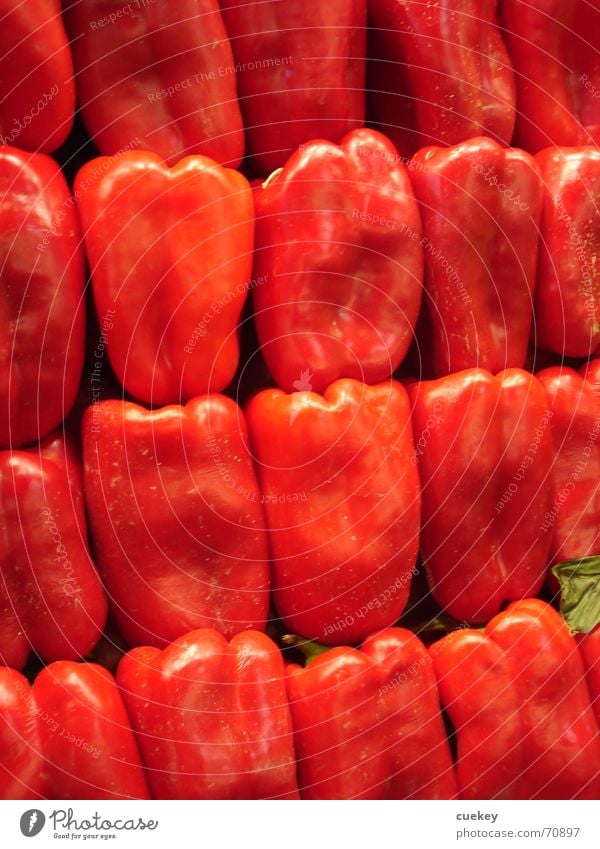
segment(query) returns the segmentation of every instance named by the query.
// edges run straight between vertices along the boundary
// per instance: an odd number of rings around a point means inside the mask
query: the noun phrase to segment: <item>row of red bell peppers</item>
[[[413,576],[424,567],[433,597],[455,620],[485,624],[507,602],[539,594],[551,564],[600,554],[600,360],[593,360],[580,372],[554,366],[537,374],[510,368],[497,376],[478,368],[431,381],[386,382],[372,387],[351,379],[334,382],[323,394],[266,389],[251,399],[244,412],[231,398],[215,394],[150,411],[126,400],[92,402],[83,419],[83,483],[79,454],[59,432],[28,450],[0,452],[0,565],[0,660],[10,667],[23,668],[32,648],[46,662],[84,657],[99,639],[107,615],[106,591],[114,617],[128,644],[162,646],[196,628],[214,628],[229,638],[246,629],[266,629],[271,593],[277,612],[290,632],[335,646],[359,642],[375,631],[394,625],[405,610]],[[86,504],[97,575],[88,547],[84,499]]]
[[[27,149],[53,151],[64,141],[74,121],[75,95],[87,130],[102,153],[109,155],[133,145],[153,151],[172,165],[184,155],[203,154],[235,167],[240,163],[246,147],[254,165],[262,175],[280,166],[298,145],[315,137],[335,141],[364,123],[367,111],[406,155],[427,144],[456,144],[476,135],[487,135],[504,144],[514,142],[534,152],[548,146],[591,144],[600,139],[600,61],[594,36],[600,28],[600,8],[585,0],[465,0],[433,4],[400,0],[306,0],[246,2],[239,0],[186,0],[173,4],[134,0],[116,8],[102,0],[64,0],[62,18],[60,0],[1,1],[0,76],[8,82],[0,110],[0,132],[5,143],[16,143]]]
[[[285,166],[253,191],[244,176],[203,157],[190,157],[171,170],[154,154],[136,151],[90,161],[79,172],[72,196],[57,165],[47,156],[0,147],[0,171],[4,342],[0,378],[0,447],[20,447],[44,437],[65,418],[74,401],[81,375],[85,345],[84,241],[101,335],[93,349],[91,381],[99,380],[107,358],[127,393],[147,404],[175,403],[229,386],[239,364],[240,316],[250,289],[260,350],[276,383],[287,391],[309,387],[320,393],[338,378],[354,378],[370,384],[387,379],[405,360],[415,373],[437,377],[475,366],[498,371],[525,365],[530,336],[540,348],[575,357],[587,357],[600,347],[600,215],[600,148],[547,149],[536,157],[480,137],[453,148],[423,148],[405,166],[388,139],[374,131],[357,130],[337,145],[315,141],[297,150]]]
[[[269,636],[248,630],[230,641],[211,629],[192,632],[162,650],[146,647],[132,650],[121,660],[115,678],[102,666],[61,661],[44,668],[31,687],[19,672],[0,668],[0,798],[102,799],[106,798],[305,799],[598,799],[600,785],[600,628],[584,638],[579,647],[555,609],[536,599],[515,603],[481,630],[457,629],[427,649],[414,633],[397,628],[371,635],[359,649],[340,647],[321,653],[316,646],[305,646],[311,659],[305,665],[288,664]],[[444,727],[440,699],[453,728]],[[457,751],[455,764],[448,737]]]

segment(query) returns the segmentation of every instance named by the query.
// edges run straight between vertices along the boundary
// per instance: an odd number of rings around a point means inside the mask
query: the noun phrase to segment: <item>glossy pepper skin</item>
[[[242,0],[219,0],[236,63],[238,92],[245,121],[248,149],[254,168],[264,175],[283,165],[293,151],[302,143],[315,139],[337,141],[348,132],[362,126],[364,121],[366,33],[366,0],[332,0],[326,4],[318,0],[288,0],[283,4],[278,0],[255,0],[249,3]]]
[[[117,678],[143,754],[153,795],[159,799],[293,799],[298,797],[291,719],[286,696],[283,660],[277,647],[265,634],[249,631],[239,634],[229,642],[215,630],[202,629],[182,637],[161,652],[157,648],[141,647],[129,652],[119,664]]]
[[[455,799],[457,789],[450,751],[442,719],[437,686],[431,661],[424,646],[413,633],[395,627],[369,637],[359,650],[345,647],[334,648],[309,661],[307,667],[289,666],[287,688],[292,714],[301,797],[307,799]]]
[[[600,397],[600,358],[595,358],[590,360],[580,368],[580,372],[591,385],[594,393],[597,397]]]
[[[62,21],[59,0],[26,0],[20,3],[13,0],[0,0],[0,78],[2,82],[2,97],[0,105],[0,144],[17,146],[26,150],[52,152],[64,142],[73,124],[75,101],[75,88],[73,74],[73,63],[69,44]]]
[[[2,147],[0,151],[0,231],[3,237],[0,252],[0,321],[2,329],[0,347],[0,448],[21,447],[44,437],[66,417],[75,399],[83,366],[85,322],[84,295],[84,267],[79,224],[68,186],[57,164],[45,154],[29,154],[11,147]]]
[[[457,779],[461,799],[597,799],[600,792],[600,739],[586,686],[583,664],[567,625],[553,608],[537,598],[515,603],[490,621],[484,632],[469,630],[455,631],[430,648],[441,697],[456,731],[458,743]]]
[[[514,129],[516,93],[513,69],[498,24],[496,0],[444,0],[435,4],[410,0],[371,0],[369,11],[371,25],[369,83],[371,110],[379,126],[392,140],[403,155],[409,155],[426,145],[454,145],[476,136],[489,136],[503,144],[510,144]]]
[[[329,386],[323,397],[307,391],[287,395],[279,390],[264,390],[251,401],[247,413],[252,447],[265,504],[273,564],[274,599],[278,612],[291,632],[332,645],[359,642],[375,630],[395,624],[406,605],[418,547],[420,497],[406,391],[395,381],[371,387],[352,380],[340,380]]]
[[[149,792],[139,752],[120,692],[112,675],[99,665],[61,661],[43,668],[32,687],[22,675],[10,669],[0,669],[0,791],[3,799],[49,798],[54,799],[149,799]]]
[[[423,267],[420,218],[408,174],[391,143],[376,131],[358,130],[343,138],[339,146],[323,141],[310,142],[295,152],[283,169],[255,191],[257,231],[253,294],[257,332],[265,360],[278,385],[291,392],[308,370],[311,387],[320,393],[335,379],[347,377],[374,383],[386,379],[401,362],[410,344],[421,301]]]
[[[542,526],[553,499],[549,479],[553,462],[551,417],[542,383],[525,371],[510,368],[496,377],[481,369],[471,369],[442,379],[411,384],[412,420],[422,494],[421,551],[430,587],[437,602],[457,620],[483,624],[499,611],[503,602],[537,594],[542,586],[548,562],[551,541]]]
[[[586,673],[586,678],[589,694],[599,730],[600,730],[600,624],[590,632],[586,634],[578,634],[576,638],[583,661]]]
[[[430,147],[419,151],[411,161],[410,171],[415,193],[420,203],[425,243],[425,286],[424,307],[418,334],[419,354],[424,360],[426,372],[439,376],[474,367],[486,368],[495,373],[507,367],[521,368],[525,362],[530,332],[542,196],[540,175],[534,159],[523,151],[503,148],[491,139],[477,138],[451,148]]]
[[[189,157],[170,170],[155,154],[132,152],[117,157],[92,160],[77,174],[76,187],[98,317],[109,316],[112,326],[107,336],[108,355],[114,371],[126,390],[139,400],[156,405],[175,403],[209,391],[220,391],[230,382],[237,366],[239,353],[237,324],[246,296],[251,270],[255,213],[248,181],[238,172],[223,168],[205,157]]]
[[[133,148],[153,151],[172,166],[185,156],[198,154],[211,157],[222,164],[237,167],[242,159],[244,146],[243,127],[236,94],[236,77],[233,56],[217,0],[180,0],[176,3],[137,2],[117,8],[111,0],[73,0],[65,5],[64,15],[72,46],[81,114],[89,134],[102,154],[109,155]]]
[[[103,589],[89,554],[83,504],[80,460],[72,445],[56,432],[39,445],[26,451],[0,451],[0,525],[4,528],[0,543],[0,663],[19,669],[24,666],[32,649],[45,661],[76,659],[87,654],[99,639],[106,619],[107,605]]]
[[[551,503],[544,516],[542,528],[551,540],[550,558],[553,564],[600,553],[600,360],[594,360],[578,372],[568,367],[549,367],[536,375],[546,392],[548,409],[552,412],[551,427],[554,455],[551,480]]]
[[[268,546],[262,504],[247,444],[246,428],[242,412],[232,400],[216,395],[191,400],[185,407],[174,406],[148,411],[130,402],[104,401],[87,410],[82,424],[86,499],[98,565],[110,596],[114,618],[129,644],[162,646],[193,629],[212,626],[229,637],[247,628],[265,629],[269,590]]]
[[[536,160],[541,172],[544,190],[541,237],[535,298],[536,344],[546,350],[572,357],[587,357],[596,352],[600,354],[600,268],[597,263],[600,249],[600,149],[592,146],[575,148],[550,148],[537,153]]]
[[[30,799],[42,798],[44,789],[44,778],[42,772],[42,760],[36,716],[36,706],[33,700],[29,683],[21,673],[7,667],[0,667],[0,796],[3,800]]]
[[[503,32],[514,67],[517,87],[517,113],[515,137],[517,144],[532,152],[551,146],[576,146],[600,143],[600,101],[597,95],[600,85],[600,60],[597,41],[600,30],[600,9],[595,3],[584,0],[499,0]]]

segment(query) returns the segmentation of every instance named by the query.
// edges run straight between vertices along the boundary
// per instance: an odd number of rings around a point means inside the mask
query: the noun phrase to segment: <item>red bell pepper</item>
[[[420,151],[411,162],[411,176],[416,196],[420,202],[424,229],[426,296],[419,338],[427,369],[437,377],[471,367],[485,368],[495,373],[507,367],[521,368],[525,362],[530,332],[542,196],[541,179],[534,159],[523,151],[503,148],[491,139],[477,138],[452,148],[428,148]]]
[[[510,144],[514,129],[516,95],[514,73],[498,24],[496,0],[446,0],[434,4],[409,0],[371,0],[369,10],[372,33],[370,41],[369,98],[374,118],[403,155],[409,155],[425,145],[454,145],[478,135],[490,136],[503,144]]]
[[[547,567],[551,541],[541,526],[553,500],[549,478],[553,463],[551,421],[542,384],[531,375],[518,369],[505,370],[496,377],[481,369],[472,369],[441,379],[412,384],[409,388],[413,405],[412,418],[422,492],[421,552],[433,596],[455,619],[483,624],[499,611],[504,602],[536,594],[542,586]]]
[[[592,390],[597,397],[600,397],[600,357],[589,361],[581,367],[580,372],[591,385],[592,386]]]
[[[600,731],[600,623],[595,629],[586,634],[580,634],[576,637],[585,668],[586,672],[586,679],[591,700],[598,727]]]
[[[27,679],[16,670],[0,666],[0,798],[5,800],[42,798],[44,790],[44,778],[42,774],[42,759],[39,738],[39,731],[36,721],[36,708]]]
[[[107,605],[103,590],[88,551],[86,526],[83,505],[80,461],[73,448],[58,434],[54,434],[39,446],[25,451],[0,451],[0,524],[4,529],[0,539],[0,663],[19,669],[24,666],[32,649],[46,661],[75,659],[87,654],[99,639],[106,619]]]
[[[514,67],[517,86],[517,116],[515,137],[519,145],[532,152],[552,145],[575,146],[600,143],[600,54],[598,50],[598,37],[600,33],[600,8],[597,3],[583,0],[500,0],[501,19],[505,38]]]
[[[300,147],[283,169],[256,190],[257,228],[254,298],[257,333],[265,360],[278,385],[292,392],[299,379],[320,393],[334,380],[347,376],[373,383],[386,379],[401,362],[410,344],[421,301],[423,267],[420,218],[407,172],[390,142],[374,130],[357,130],[344,138],[339,146],[319,140]]]
[[[270,534],[275,606],[290,631],[332,645],[358,642],[376,630],[395,624],[406,604],[418,549],[420,498],[406,391],[394,381],[372,387],[350,380],[340,380],[328,388],[323,397],[306,391],[287,395],[279,390],[266,390],[251,400],[247,413],[253,451],[256,458]]]
[[[547,404],[552,414],[551,425],[554,453],[551,482],[551,503],[544,516],[542,526],[543,530],[551,540],[550,558],[553,563],[580,558],[600,553],[600,378],[600,360],[582,369],[580,373],[565,367],[550,367],[539,372],[537,376],[547,394]]]
[[[50,798],[57,799],[148,799],[149,792],[139,753],[121,695],[111,674],[98,665],[58,661],[45,668],[37,677],[32,688],[22,675],[10,669],[0,669],[0,797],[4,799]]]
[[[52,152],[64,142],[73,124],[75,103],[75,89],[72,58],[61,16],[59,0],[0,0],[0,78],[2,82],[2,97],[0,103],[0,145],[15,145],[28,150]]]
[[[456,731],[458,743],[457,779],[462,799],[598,799],[600,792],[600,739],[585,682],[583,663],[567,626],[555,610],[540,600],[534,599],[515,603],[488,623],[484,632],[469,630],[455,631],[431,647],[441,697]]]
[[[247,446],[246,428],[242,412],[232,400],[218,395],[194,399],[186,405],[148,411],[129,402],[105,401],[88,408],[83,421],[83,443],[86,495],[96,559],[110,596],[115,620],[130,645],[151,644],[161,646],[197,627],[214,627],[229,637],[247,628],[264,629],[268,610],[269,584],[268,547],[262,503]]]
[[[84,295],[84,267],[78,219],[66,182],[55,162],[43,154],[28,154],[11,147],[0,148],[0,231],[2,235],[0,262],[2,269],[0,319],[2,326],[2,343],[0,347],[0,448],[17,447],[31,443],[46,435],[65,418],[75,399],[83,365],[85,324]]]
[[[133,148],[151,150],[172,166],[184,156],[195,154],[209,156],[222,164],[237,167],[242,159],[244,146],[243,126],[236,94],[236,74],[233,56],[217,0],[179,0],[175,3],[138,0],[118,6],[111,0],[71,0],[65,6],[64,13],[74,55],[79,107],[88,132],[101,153],[108,155]]]
[[[544,193],[541,238],[535,301],[536,329],[536,343],[544,349],[571,357],[587,357],[595,352],[600,353],[600,268],[597,263],[600,252],[600,149],[589,146],[577,148],[548,148],[535,157],[542,174]]]
[[[284,4],[278,0],[219,0],[236,63],[238,94],[245,121],[247,141],[252,163],[259,173],[266,174],[283,165],[291,153],[302,143],[314,139],[338,140],[346,133],[361,126],[364,122],[366,30],[366,0],[288,0]]]
[[[237,323],[246,297],[251,270],[254,226],[254,213],[250,186],[243,176],[204,157],[190,157],[170,170],[155,154],[130,152],[114,158],[101,158],[87,163],[78,174],[76,185],[98,317],[110,317],[106,348],[115,373],[128,392],[141,400],[158,405],[188,400],[196,394],[223,389],[232,380],[238,361]]]
[[[163,651],[147,647],[137,648],[127,654],[120,663],[117,678],[143,754],[152,791],[157,799],[292,799],[298,796],[291,721],[285,690],[284,669],[281,655],[275,644],[264,634],[251,631],[236,635],[230,643],[216,631],[205,629],[183,636]]]
[[[301,796],[305,799],[447,799],[456,797],[457,787],[450,751],[442,719],[436,682],[430,658],[420,640],[409,631],[397,628],[381,632],[367,639],[360,650],[338,647],[317,656],[305,668],[289,667],[287,686],[292,714]]]

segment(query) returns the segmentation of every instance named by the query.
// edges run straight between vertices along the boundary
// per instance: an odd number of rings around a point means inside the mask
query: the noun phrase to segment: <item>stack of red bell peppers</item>
[[[343,0],[189,0],[170,4],[136,0],[118,7],[103,0],[0,0],[0,315],[4,330],[0,351],[0,799],[600,799],[600,6],[593,2]]]

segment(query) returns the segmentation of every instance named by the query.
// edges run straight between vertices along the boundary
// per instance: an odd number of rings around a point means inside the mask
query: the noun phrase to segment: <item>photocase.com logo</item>
[[[299,379],[295,380],[292,385],[295,392],[299,392],[312,391],[312,385],[311,381],[313,376],[308,369],[306,369],[301,371]],[[292,394],[292,399],[290,409],[290,426],[293,425],[302,407],[302,401],[297,398],[296,400]]]
[[[20,828],[23,835],[28,837],[32,837],[38,835],[45,825],[45,815],[40,809],[31,809],[22,814],[20,821]]]

